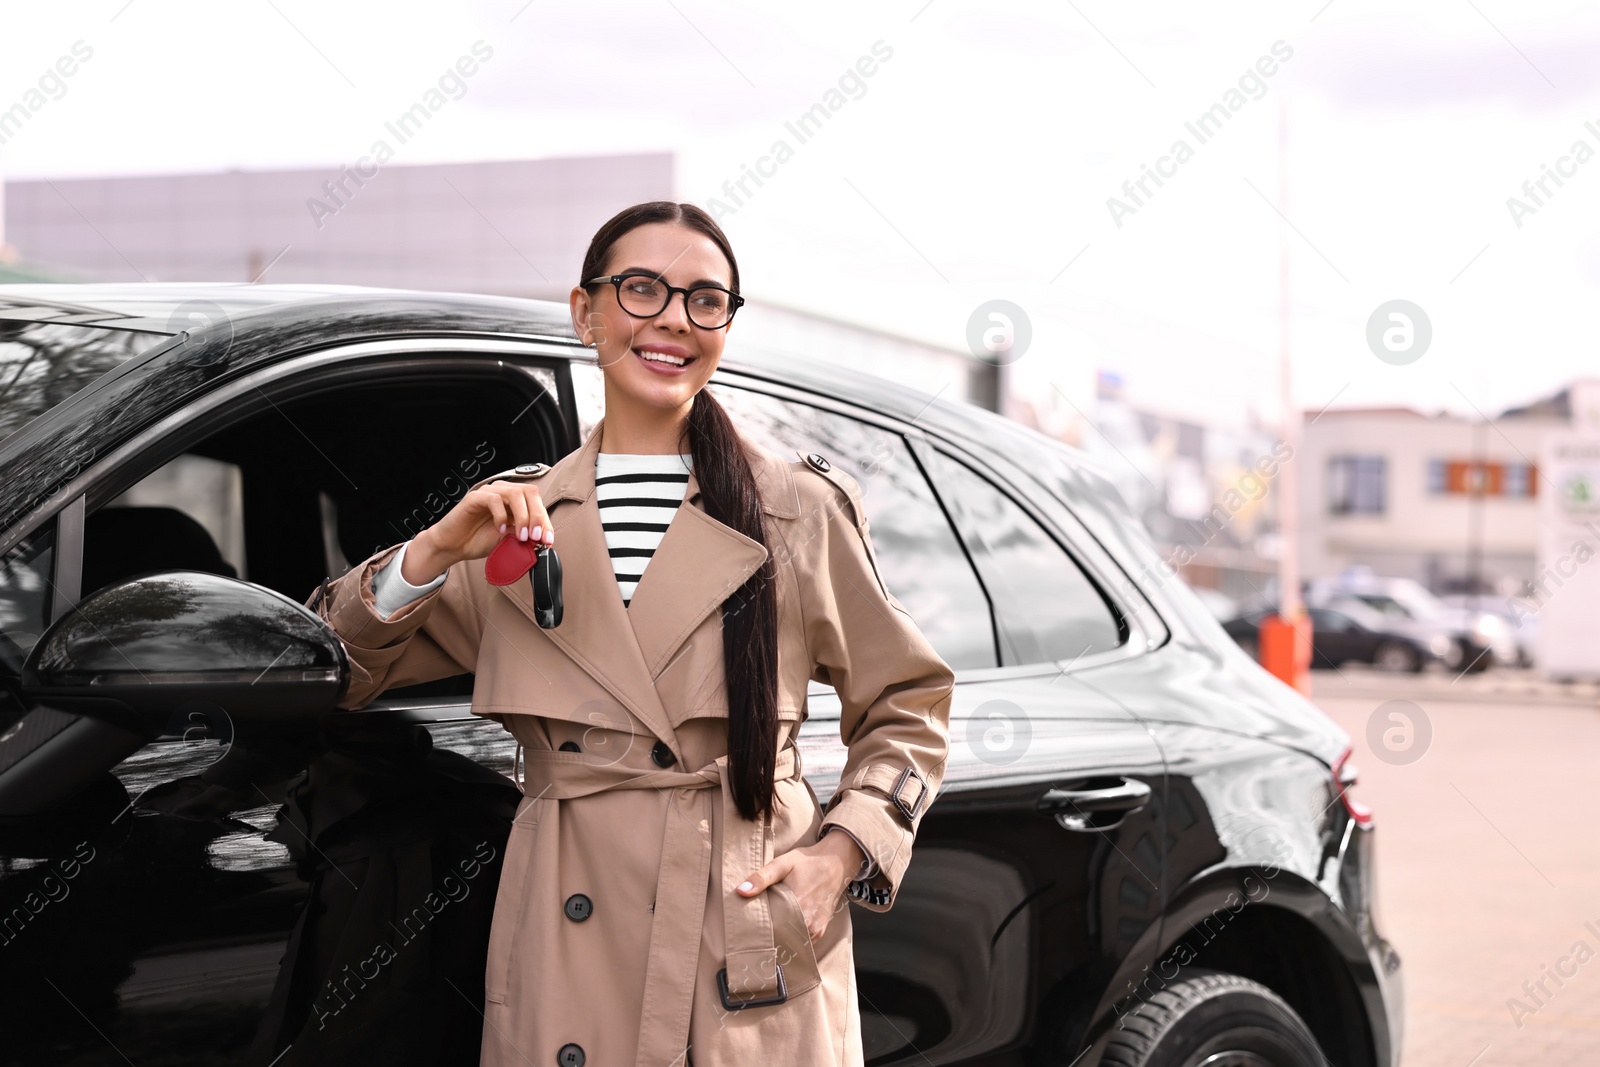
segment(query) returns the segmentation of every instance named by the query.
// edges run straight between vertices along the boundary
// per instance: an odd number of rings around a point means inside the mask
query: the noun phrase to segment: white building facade
[[[1306,423],[1295,462],[1301,466],[1300,539],[1302,569],[1307,578],[1336,575],[1348,566],[1364,565],[1385,576],[1413,578],[1439,593],[1479,590],[1519,596],[1533,580],[1539,560],[1540,496],[1552,490],[1540,467],[1546,437],[1568,430],[1574,405],[1592,404],[1600,381],[1580,381],[1554,398],[1486,420],[1398,408],[1327,410]]]

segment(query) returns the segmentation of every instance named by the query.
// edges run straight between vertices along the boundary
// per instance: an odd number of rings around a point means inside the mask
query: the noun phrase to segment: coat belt
[[[536,798],[571,799],[613,789],[685,790],[681,796],[669,797],[647,967],[637,1064],[679,1063],[687,1043],[698,965],[707,890],[712,866],[713,788],[725,784],[729,758],[726,754],[696,770],[644,770],[576,753],[525,749],[523,792]],[[734,804],[731,789],[721,788],[722,871],[721,880],[728,992],[735,1000],[764,998],[778,993],[780,952],[775,940],[768,892],[746,899],[734,887],[773,858],[770,821],[744,820]],[[773,781],[802,777],[799,751],[792,743],[777,753]]]

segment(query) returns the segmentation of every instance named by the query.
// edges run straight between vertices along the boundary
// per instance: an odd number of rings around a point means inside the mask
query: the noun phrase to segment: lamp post
[[[1299,415],[1293,399],[1292,376],[1290,260],[1287,223],[1279,222],[1279,363],[1278,370],[1283,440],[1288,447],[1290,460],[1282,465],[1278,476],[1279,580],[1277,613],[1261,620],[1258,643],[1261,664],[1282,681],[1303,693],[1310,694],[1311,625],[1300,596],[1298,470],[1293,458],[1298,455]],[[1286,220],[1288,208],[1288,106],[1286,98],[1280,98],[1278,131],[1279,211]]]

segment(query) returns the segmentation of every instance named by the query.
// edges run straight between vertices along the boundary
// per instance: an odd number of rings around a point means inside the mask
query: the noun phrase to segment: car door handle
[[[1151,788],[1146,782],[1124,777],[1099,777],[1068,783],[1061,787],[1050,789],[1040,796],[1037,806],[1039,813],[1052,815],[1064,829],[1082,832],[1097,832],[1116,828],[1130,814],[1146,807],[1150,800]]]

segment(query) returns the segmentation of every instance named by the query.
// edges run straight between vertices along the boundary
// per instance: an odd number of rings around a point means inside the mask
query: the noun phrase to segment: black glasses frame
[[[691,323],[702,329],[723,329],[730,325],[735,313],[746,302],[743,297],[723,287],[714,285],[701,285],[689,288],[671,286],[658,276],[645,271],[634,271],[614,275],[597,277],[584,283],[585,287],[607,282],[614,285],[619,307],[634,318],[651,318],[665,311],[675,294],[683,294],[685,312]],[[625,306],[621,299],[621,286],[624,280],[635,277],[643,277],[662,284],[667,292],[665,302],[655,311],[647,314],[635,313]],[[706,326],[698,322],[690,309],[689,297],[692,292],[707,289],[724,293],[730,298],[727,320],[716,326]]]

